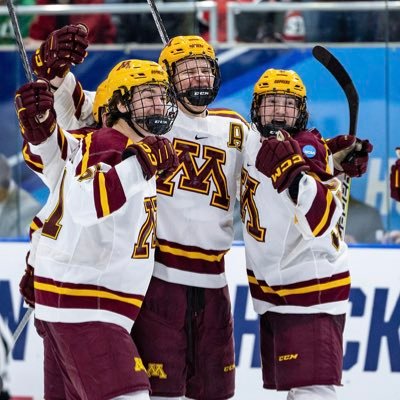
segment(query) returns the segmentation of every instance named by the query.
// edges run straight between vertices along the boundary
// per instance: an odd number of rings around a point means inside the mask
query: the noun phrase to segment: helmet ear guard
[[[102,114],[107,111],[108,96],[107,87],[107,80],[103,80],[97,88],[93,103],[92,109],[93,117],[95,121],[97,126],[101,126],[102,121],[101,120]]]
[[[271,131],[275,131],[281,128],[293,134],[305,129],[308,121],[308,114],[306,102],[306,89],[302,81],[297,73],[291,70],[285,70],[267,69],[260,78],[255,85],[253,95],[251,110],[251,119],[255,126],[262,136],[267,136],[271,135]],[[296,98],[296,103],[299,113],[294,124],[291,125],[272,123],[263,124],[261,120],[260,109],[262,98],[267,95],[271,95],[290,96]]]
[[[171,39],[161,52],[159,59],[159,63],[167,72],[172,82],[174,82],[174,86],[177,93],[177,97],[180,102],[184,104],[186,99],[192,106],[206,106],[214,100],[218,93],[221,83],[220,69],[215,54],[213,47],[200,36],[178,36]],[[205,60],[210,64],[211,73],[214,79],[212,87],[190,87],[185,90],[178,90],[176,81],[177,63],[186,59]]]

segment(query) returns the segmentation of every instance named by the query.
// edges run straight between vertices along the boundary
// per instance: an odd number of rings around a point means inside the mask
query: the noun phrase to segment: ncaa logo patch
[[[310,145],[307,145],[303,147],[302,151],[304,155],[308,158],[313,158],[316,154],[316,150],[314,146]]]

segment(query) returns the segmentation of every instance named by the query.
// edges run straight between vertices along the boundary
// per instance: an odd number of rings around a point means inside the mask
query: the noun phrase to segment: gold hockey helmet
[[[124,119],[132,129],[136,130],[135,124],[148,132],[156,135],[160,135],[164,134],[170,130],[177,114],[176,96],[169,79],[167,72],[156,62],[145,60],[130,59],[118,63],[110,72],[107,79],[108,115],[107,125],[112,126],[120,118]],[[156,113],[149,115],[144,104],[145,99],[149,100],[149,96],[152,97],[154,102],[156,97],[160,97],[160,94],[146,94],[138,93],[143,98],[134,105],[131,103],[134,95],[133,89],[142,85],[155,85],[163,88],[164,94],[162,95],[163,111],[153,111]],[[126,107],[127,112],[120,112],[118,108],[118,103],[122,103]]]
[[[167,72],[173,82],[178,99],[184,106],[188,103],[194,106],[205,106],[211,103],[217,95],[220,87],[221,82],[220,71],[214,49],[209,43],[199,36],[176,36],[167,43],[160,54],[159,63]],[[203,68],[200,60],[207,60],[210,67],[209,78],[213,83],[208,86],[196,86],[194,82],[188,87],[182,84],[183,81],[188,79],[187,76],[183,77],[176,73],[177,70],[176,65],[180,60],[194,59],[197,67],[200,72]],[[190,69],[194,68],[191,65]]]
[[[169,83],[169,79],[167,74],[161,66],[155,62],[144,60],[131,59],[122,61],[115,66],[110,72],[107,79],[108,80],[107,91],[109,100],[111,98],[115,91],[119,90],[123,96],[133,87],[139,86],[143,84],[162,84],[168,87]]]
[[[291,70],[267,69],[262,75],[256,83],[254,87],[253,98],[251,108],[251,120],[256,126],[261,135],[267,136],[280,128],[284,129],[290,133],[294,134],[305,129],[308,121],[308,114],[306,102],[306,87],[297,73]],[[272,123],[263,124],[260,113],[261,98],[266,95],[281,95],[294,96],[299,113],[293,127],[285,124],[281,125]]]

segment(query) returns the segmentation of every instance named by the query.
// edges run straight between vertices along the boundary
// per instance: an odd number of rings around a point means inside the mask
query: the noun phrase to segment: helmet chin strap
[[[281,121],[274,121],[274,120],[270,123],[266,124],[261,127],[261,135],[265,137],[275,136],[277,131],[281,129],[286,130],[289,134],[293,135],[295,134],[299,131],[296,127],[288,126],[285,121],[279,122]]]
[[[190,113],[198,115],[203,113],[205,109],[200,111],[194,110],[190,106],[201,107],[206,107],[213,101],[215,97],[213,93],[213,89],[207,88],[192,88],[178,94],[178,100],[181,105]]]

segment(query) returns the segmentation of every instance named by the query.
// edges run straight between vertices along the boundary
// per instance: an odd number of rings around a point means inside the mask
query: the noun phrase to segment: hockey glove
[[[257,156],[255,165],[258,170],[271,179],[273,186],[279,193],[288,188],[293,181],[302,171],[306,171],[310,169],[305,162],[299,145],[296,140],[291,137],[287,132],[281,130],[279,136],[271,136],[264,140]]]
[[[333,156],[335,171],[335,175],[342,173],[344,173],[351,177],[360,177],[366,172],[369,158],[369,154],[373,148],[372,144],[367,140],[362,140],[358,139],[354,136],[346,135],[339,135],[327,141],[327,145]]]
[[[133,155],[136,156],[142,168],[145,179],[148,180],[154,176],[156,172],[164,177],[168,176],[175,171],[179,164],[179,161],[175,151],[168,139],[157,136],[147,136],[141,141],[128,146],[123,152],[122,159],[125,159]]]
[[[391,167],[390,178],[390,197],[397,201],[400,201],[400,159],[396,161],[396,163]]]
[[[68,72],[72,65],[82,63],[87,54],[86,49],[88,45],[88,28],[82,23],[77,25],[68,25],[58,30],[52,32],[46,40],[36,51],[32,57],[32,68],[37,77],[44,78],[50,81],[56,77],[63,78]]]
[[[17,90],[15,98],[15,106],[20,124],[20,128],[25,140],[34,145],[41,143],[50,137],[56,126],[56,114],[54,108],[54,98],[48,82],[40,81],[25,84]]]
[[[22,277],[19,284],[19,290],[25,301],[28,305],[34,308],[35,307],[34,284],[34,268],[28,264],[27,265],[24,275]]]

